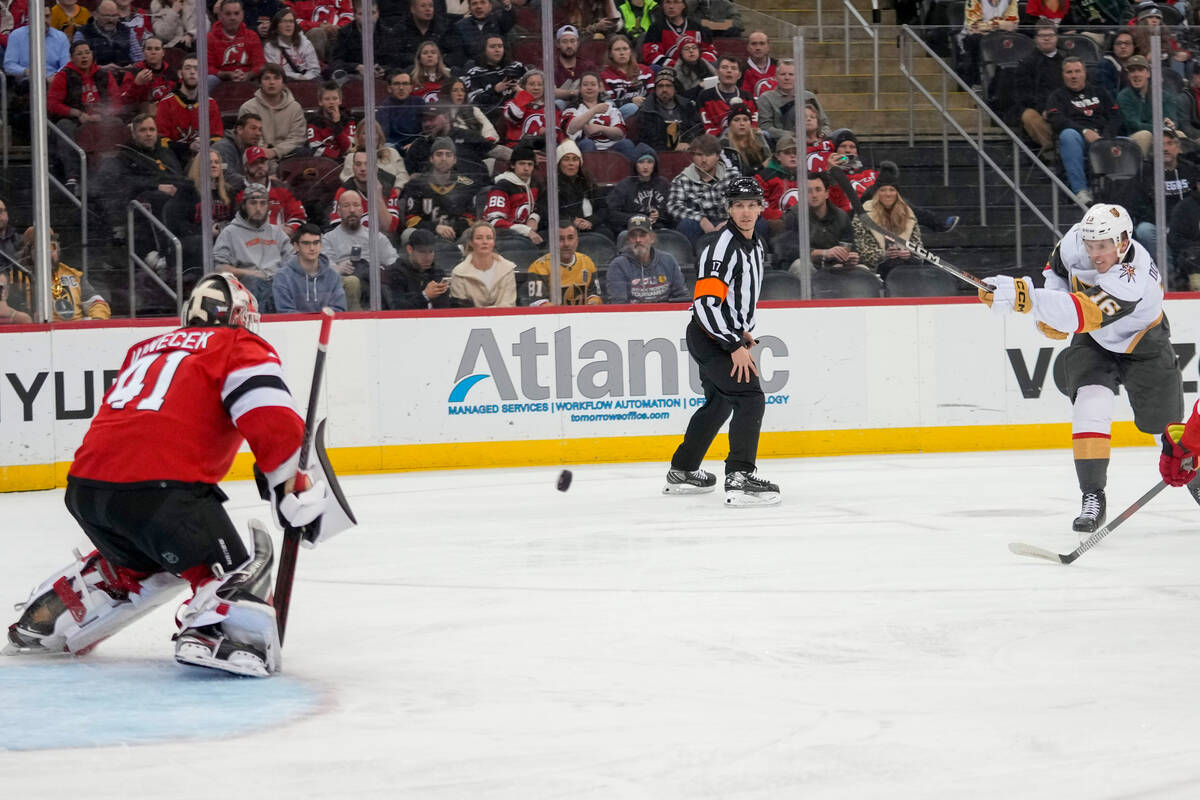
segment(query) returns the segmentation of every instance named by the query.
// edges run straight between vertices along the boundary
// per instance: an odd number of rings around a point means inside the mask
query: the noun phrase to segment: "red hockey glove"
[[[1163,436],[1163,451],[1160,457],[1160,471],[1163,481],[1172,486],[1182,486],[1189,483],[1197,475],[1192,454],[1182,447],[1180,443],[1185,430],[1185,425],[1181,423],[1173,423],[1166,426]]]

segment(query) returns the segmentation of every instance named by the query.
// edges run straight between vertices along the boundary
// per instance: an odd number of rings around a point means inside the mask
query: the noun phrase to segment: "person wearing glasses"
[[[273,282],[273,291],[276,313],[319,313],[324,306],[340,312],[347,309],[346,296],[341,276],[333,268],[327,256],[322,253],[322,234],[320,228],[312,223],[304,223],[297,231],[294,241],[296,253],[286,261]]]

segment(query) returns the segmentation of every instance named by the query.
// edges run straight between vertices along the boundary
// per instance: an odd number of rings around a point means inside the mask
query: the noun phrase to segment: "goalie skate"
[[[776,505],[781,502],[779,487],[775,484],[760,478],[755,473],[738,471],[727,474],[725,480],[725,506],[730,507],[748,507]]]
[[[716,483],[716,478],[713,474],[703,470],[688,471],[672,469],[667,472],[666,483],[663,489],[663,494],[675,494],[679,495],[708,493],[714,491]]]
[[[182,631],[176,638],[176,660],[180,663],[213,669],[249,677],[269,677],[268,657],[263,651],[249,644],[232,640],[223,633],[219,624]]]

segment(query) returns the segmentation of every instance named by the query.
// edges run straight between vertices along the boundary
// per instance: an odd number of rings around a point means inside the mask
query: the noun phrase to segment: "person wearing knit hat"
[[[608,209],[604,190],[584,171],[582,156],[579,148],[573,141],[567,140],[557,146],[557,168],[559,195],[560,219],[573,221],[581,234],[590,231],[601,233],[615,239],[609,227]]]
[[[406,208],[405,227],[422,227],[451,242],[456,241],[475,219],[475,196],[482,187],[475,178],[457,170],[457,149],[450,137],[438,137],[428,144],[430,151],[426,171],[415,174],[403,188],[402,205]],[[419,139],[409,150],[417,147],[423,142]]]
[[[607,197],[610,219],[614,229],[623,230],[632,217],[644,216],[649,223],[658,228],[674,226],[674,220],[665,211],[671,183],[658,174],[656,153],[641,151],[634,164],[635,174],[620,181],[611,189]]]
[[[897,177],[889,171],[879,175],[876,180],[874,196],[862,204],[864,211],[876,225],[915,245],[922,245],[921,236],[914,211],[902,198],[897,185]],[[869,229],[855,216],[851,222],[854,233],[854,250],[860,254],[861,263],[875,270],[884,281],[891,270],[901,266],[918,263],[910,251],[886,238],[881,234]]]
[[[703,129],[694,103],[682,95],[677,74],[673,68],[663,68],[656,77],[653,90],[644,101],[637,117],[640,142],[657,151],[677,150],[684,146]]]
[[[497,242],[518,238],[540,246],[544,238],[537,232],[540,220],[539,203],[545,204],[539,188],[531,182],[536,163],[536,157],[532,146],[528,142],[522,141],[514,148],[509,170],[497,176],[493,187],[487,192],[485,220],[494,226]]]
[[[771,149],[764,134],[754,126],[754,116],[745,103],[733,105],[726,118],[726,128],[720,140],[727,157],[741,174],[749,176],[754,174],[764,167],[771,156]]]
[[[804,201],[798,188],[797,172],[799,159],[794,137],[786,133],[778,142],[774,155],[755,176],[763,186],[765,204],[762,216],[766,221],[769,232],[773,237],[783,230],[783,216],[791,208],[799,204],[803,206]]]

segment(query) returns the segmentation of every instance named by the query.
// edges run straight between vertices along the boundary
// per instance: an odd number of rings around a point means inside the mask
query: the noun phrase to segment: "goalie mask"
[[[1081,238],[1085,241],[1112,241],[1120,257],[1124,257],[1132,239],[1133,229],[1132,220],[1124,207],[1113,204],[1097,203],[1086,212],[1080,224]]]
[[[235,326],[242,327],[254,333],[258,332],[260,317],[255,296],[230,272],[209,273],[199,280],[183,308],[181,318],[183,326]]]

